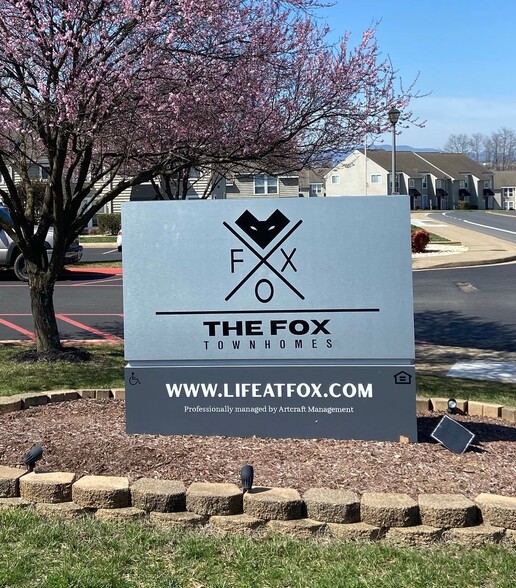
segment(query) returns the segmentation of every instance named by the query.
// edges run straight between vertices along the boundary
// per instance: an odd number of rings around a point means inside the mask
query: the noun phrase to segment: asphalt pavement
[[[428,246],[426,254],[413,256],[413,270],[423,270],[484,265],[499,263],[507,263],[516,261],[516,244],[509,241],[493,237],[461,226],[457,226],[447,223],[444,215],[426,212],[411,214],[413,223],[450,241],[451,245]],[[516,383],[516,353],[481,349],[432,345],[424,343],[416,342],[416,368],[419,373],[429,373],[476,379],[487,379],[512,383]]]

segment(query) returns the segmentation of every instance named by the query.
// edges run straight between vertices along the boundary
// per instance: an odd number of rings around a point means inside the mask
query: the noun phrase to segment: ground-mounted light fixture
[[[43,454],[43,449],[40,444],[36,444],[25,454],[22,461],[27,467],[29,472],[33,472],[35,464],[39,459],[40,460]]]
[[[253,484],[254,472],[254,468],[250,465],[245,465],[240,469],[241,484],[243,493],[247,492],[252,489]]]
[[[392,166],[391,189],[391,195],[397,194],[396,185],[396,125],[398,122],[401,114],[399,109],[392,107],[388,112],[389,123],[390,122],[392,126]]]
[[[455,414],[458,412],[457,407],[457,402],[454,398],[450,398],[447,402],[447,412],[450,414]]]

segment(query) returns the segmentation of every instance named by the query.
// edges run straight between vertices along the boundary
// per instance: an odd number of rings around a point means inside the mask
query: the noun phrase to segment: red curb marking
[[[115,274],[119,275],[123,273],[123,268],[108,268],[102,267],[98,268],[92,267],[85,268],[77,267],[67,267],[63,272],[64,275],[67,272],[90,273],[111,274]]]
[[[87,331],[97,335],[105,339],[120,342],[124,341],[121,338],[111,334],[103,332],[97,329],[88,326],[67,317],[66,315],[56,314],[56,318]]]
[[[15,324],[0,318],[0,324],[2,324],[8,327],[25,335],[31,339],[31,340],[35,340],[35,335],[34,333],[23,328]],[[24,315],[19,315],[22,316]]]

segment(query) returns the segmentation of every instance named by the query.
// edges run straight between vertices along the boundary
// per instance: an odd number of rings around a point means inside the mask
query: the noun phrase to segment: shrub
[[[104,213],[97,215],[98,222],[98,226],[102,234],[109,235],[116,235],[121,228],[121,215],[118,213]]]
[[[413,253],[420,253],[424,252],[429,242],[430,238],[429,232],[423,229],[418,230],[412,230],[411,234],[412,250]]]
[[[96,227],[92,227],[88,230],[88,234],[91,235],[100,235],[101,233],[101,231],[98,226]]]
[[[470,210],[471,208],[469,201],[461,200],[459,200],[458,203],[458,209],[461,210]]]

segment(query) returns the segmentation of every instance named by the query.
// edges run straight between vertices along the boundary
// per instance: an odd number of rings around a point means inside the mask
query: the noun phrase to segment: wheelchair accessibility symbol
[[[136,377],[134,372],[132,372],[131,375],[128,380],[130,385],[134,386],[135,385],[141,385],[141,383],[137,377]]]
[[[258,261],[225,298],[226,301],[230,300],[255,274],[262,266],[266,267],[293,292],[301,299],[306,299],[303,295],[283,274],[288,270],[298,272],[292,258],[298,249],[294,248],[290,251],[283,249],[284,242],[299,228],[303,221],[301,220],[294,224],[268,252],[264,252],[275,238],[281,234],[289,226],[290,220],[278,209],[265,220],[260,221],[247,209],[235,222],[238,228],[250,239],[264,251],[263,255],[234,228],[226,222],[222,223],[247,249],[255,255]],[[263,278],[256,282],[254,292],[258,301],[265,304],[271,301],[274,295],[274,286],[270,280]],[[244,253],[244,249],[231,249],[231,274],[235,273],[236,264],[245,262],[239,255]],[[274,253],[279,250],[283,254],[282,267],[275,267],[269,260]]]

